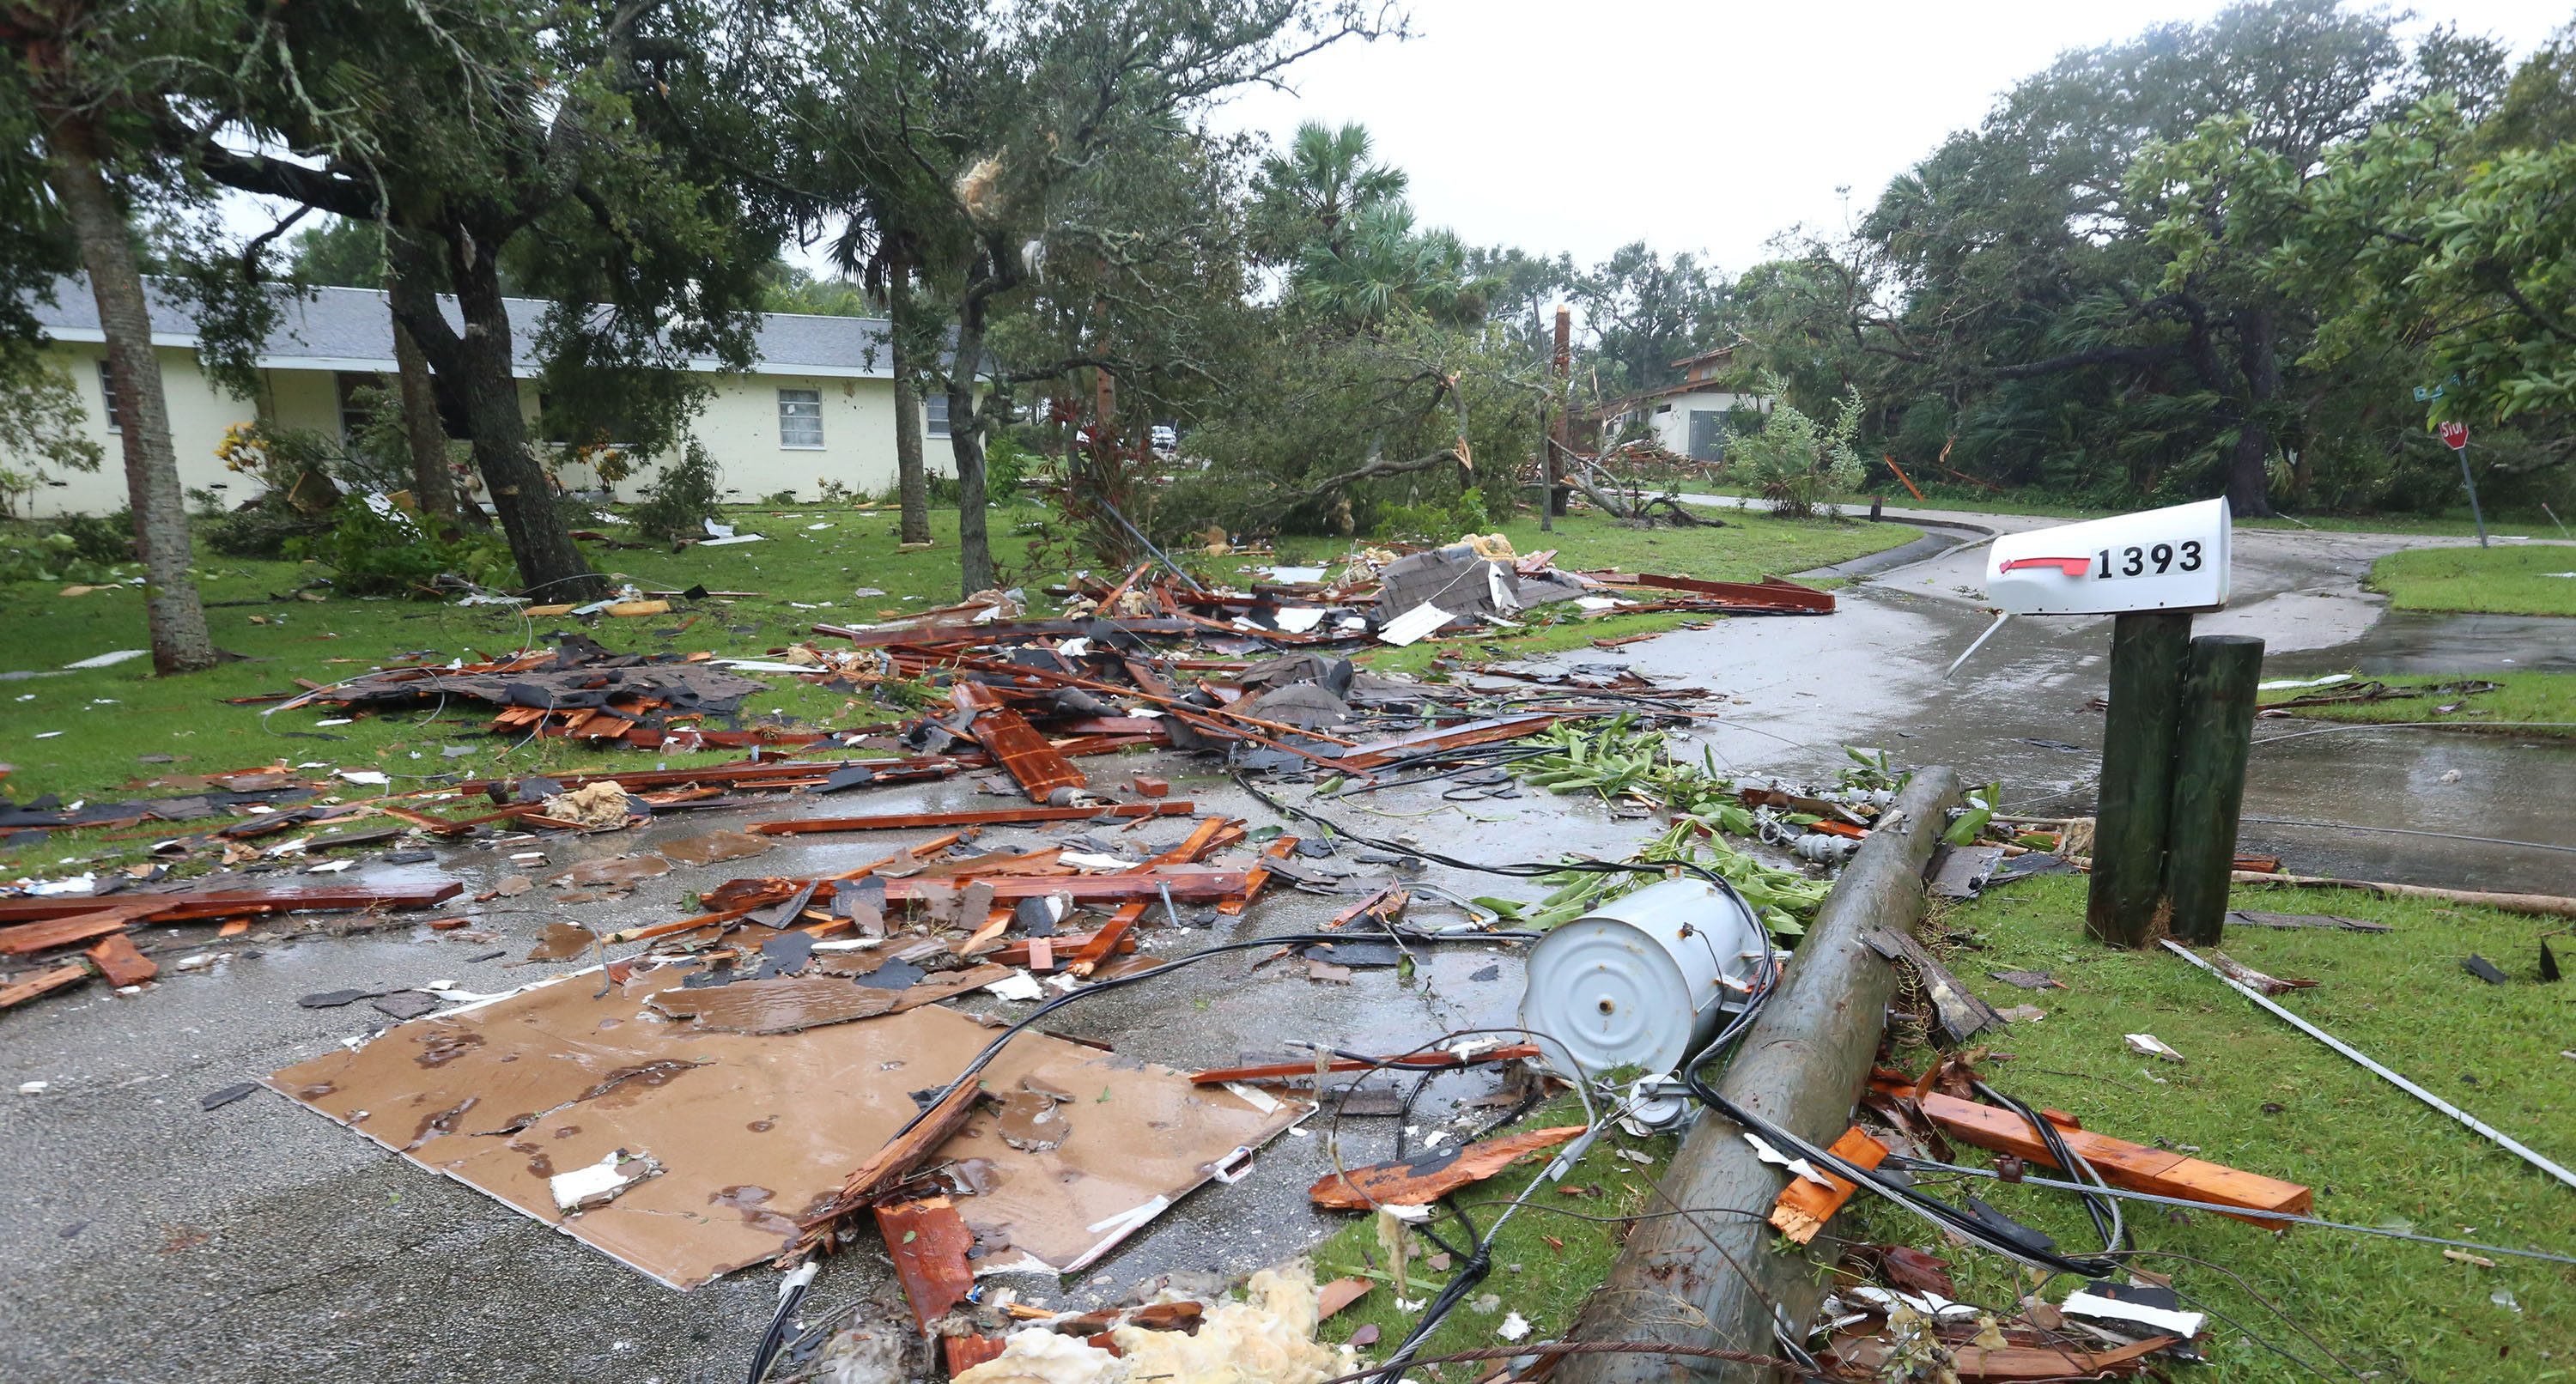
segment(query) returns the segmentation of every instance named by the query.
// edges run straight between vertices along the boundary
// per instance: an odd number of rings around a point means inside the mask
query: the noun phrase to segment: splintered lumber
[[[1244,887],[1236,894],[1219,903],[1218,912],[1226,916],[1241,916],[1258,897],[1272,873],[1267,867],[1257,865],[1248,875]],[[1282,860],[1293,852],[1298,844],[1297,838],[1283,835],[1271,842],[1261,853],[1264,860]]]
[[[1383,1070],[1402,1072],[1431,1070],[1540,1057],[1540,1048],[1530,1044],[1513,1044],[1461,1055],[1450,1051],[1434,1049],[1373,1062],[1337,1058],[1323,1067],[1328,1072]],[[1205,1070],[1190,1076],[1193,1085],[1218,1085],[1233,1082],[1270,1082],[1312,1078],[1318,1069],[1312,1060]]]
[[[2237,870],[2232,873],[2232,883],[2318,888],[2348,888],[2394,897],[2410,897],[2481,906],[2524,915],[2576,918],[2576,897],[2453,889],[2420,885]]]
[[[876,1219],[909,1307],[920,1330],[927,1336],[941,1319],[972,1293],[975,1278],[967,1257],[975,1238],[947,1196],[934,1197],[875,1208]]]
[[[1857,1189],[1857,1185],[1830,1172],[1823,1173],[1832,1186],[1821,1186],[1806,1178],[1793,1176],[1770,1212],[1769,1223],[1793,1243],[1808,1244]],[[1877,1168],[1890,1153],[1887,1147],[1856,1126],[1849,1129],[1830,1146],[1830,1152],[1848,1162],[1866,1168]]]
[[[1375,742],[1346,752],[1328,761],[1335,768],[1345,770],[1375,769],[1399,759],[1435,750],[1452,750],[1496,742],[1518,739],[1541,732],[1563,718],[1552,712],[1535,712],[1434,728]]]
[[[2338,915],[2322,915],[2295,914],[2239,909],[2228,911],[2224,920],[2226,926],[2248,926],[2279,929],[2327,929],[2374,933],[2393,932],[2391,925]]]
[[[1007,876],[973,881],[991,887],[996,904],[1057,894],[1068,894],[1079,904],[1158,900],[1166,888],[1176,900],[1201,901],[1230,899],[1244,892],[1252,880],[1248,871],[1173,868],[1152,871],[1085,875]],[[733,880],[704,896],[712,912],[754,908],[786,901],[797,893],[807,881],[788,879]],[[964,891],[958,881],[912,877],[885,879],[886,898],[888,902],[943,901]],[[827,879],[808,902],[819,907],[833,896]]]
[[[2091,1351],[2076,1347],[2010,1345],[1987,1347],[1955,1342],[1945,1346],[1951,1372],[1962,1382],[2090,1379],[2108,1375],[2127,1376],[2143,1371],[2142,1358],[2182,1339],[2165,1334],[2123,1346]],[[1830,1354],[1831,1361],[1844,1369],[1861,1372],[1858,1377],[1881,1378],[1897,1347],[1882,1338],[1839,1341]]]
[[[1045,804],[1060,790],[1087,787],[1088,777],[1068,760],[1018,712],[998,705],[980,709],[969,732],[1025,790],[1034,803]]]
[[[1088,976],[1113,952],[1132,952],[1136,945],[1128,935],[1152,905],[1142,900],[1122,904],[1103,926],[1078,946],[1067,969],[1076,976]],[[1204,818],[1181,844],[1150,861],[1145,868],[1194,863],[1210,851],[1241,835],[1240,828],[1221,815]]]
[[[1585,1126],[1564,1126],[1529,1131],[1451,1149],[1432,1150],[1409,1158],[1329,1174],[1309,1188],[1312,1202],[1327,1209],[1366,1210],[1383,1205],[1426,1205],[1459,1189],[1490,1177],[1524,1156],[1565,1143],[1585,1133]]]
[[[1866,939],[1873,950],[1892,962],[1901,959],[1913,969],[1927,998],[1933,1003],[1942,1031],[1954,1047],[1988,1028],[2003,1027],[2006,1021],[1991,1005],[1973,993],[1909,932],[1893,928],[1879,928]]]
[[[129,938],[121,934],[114,934],[104,938],[87,950],[86,955],[112,985],[120,988],[145,983],[157,975],[158,965],[144,956]]]
[[[23,955],[86,942],[123,931],[140,916],[147,915],[152,910],[127,907],[113,907],[56,918],[0,928],[0,955]]]
[[[1105,807],[1051,806],[948,812],[894,813],[855,817],[823,818],[750,823],[744,830],[760,834],[780,834],[982,826],[1104,819],[1130,819],[1188,815],[1194,811],[1194,804],[1185,800],[1167,800]]]
[[[2058,1131],[2070,1149],[2117,1188],[2253,1210],[2305,1215],[2312,1209],[2312,1189],[2162,1149],[2145,1146],[2063,1125]],[[1927,1091],[1918,1096],[1923,1112],[1950,1137],[1989,1151],[2013,1155],[2035,1164],[2058,1167],[2046,1143],[2021,1115],[2010,1110]],[[2280,1222],[2222,1212],[2253,1224],[2279,1227]]]
[[[916,1118],[914,1124],[892,1138],[846,1178],[841,1193],[823,1208],[799,1221],[804,1236],[788,1251],[793,1254],[820,1244],[848,1211],[877,1200],[901,1185],[971,1118],[982,1086],[976,1080],[959,1080],[949,1094]]]
[[[1622,585],[1678,591],[1708,597],[1738,609],[1789,614],[1831,614],[1837,608],[1834,594],[1770,576],[1760,583],[1717,582],[1677,576],[1607,573],[1592,574]]]
[[[114,910],[134,906],[134,921],[178,922],[304,911],[342,911],[381,907],[408,909],[430,907],[462,892],[462,883],[448,881],[431,884],[333,887],[329,888],[184,892],[133,896],[107,905]],[[101,911],[99,898],[52,896],[0,900],[0,925],[71,917]]]
[[[1132,935],[1110,932],[1117,920],[1114,916],[1110,924],[1091,934],[1061,934],[1051,938],[1035,938],[1006,943],[986,956],[986,960],[1008,966],[1031,966],[1035,964],[1035,953],[1042,943],[1058,960],[1068,953],[1083,956],[1097,951],[1101,960],[1111,953],[1133,954],[1139,945]],[[1121,906],[1118,916],[1124,916],[1131,908],[1141,915],[1146,905],[1130,904]],[[1107,945],[1098,945],[1105,934]]]
[[[90,973],[89,967],[79,961],[49,970],[39,972],[15,983],[0,987],[0,1010],[4,1010],[86,979]]]

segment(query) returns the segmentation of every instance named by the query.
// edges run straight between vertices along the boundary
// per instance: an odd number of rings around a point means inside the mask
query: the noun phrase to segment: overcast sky
[[[1219,113],[1219,123],[1284,140],[1301,120],[1365,123],[1382,158],[1407,169],[1420,224],[1450,227],[1471,243],[1517,245],[1534,253],[1572,252],[1584,263],[1638,238],[1663,251],[1700,250],[1733,273],[1765,257],[1764,242],[1793,223],[1836,228],[1951,131],[1976,125],[1998,94],[2063,51],[2118,40],[2159,22],[2206,19],[2223,5],[2189,0],[1952,0],[1948,3],[1650,3],[1645,0],[1413,0],[1414,40],[1337,46],[1291,71],[1295,91],[1246,94]],[[2576,13],[2566,0],[2447,0],[2420,13],[2505,40],[2520,56]]]

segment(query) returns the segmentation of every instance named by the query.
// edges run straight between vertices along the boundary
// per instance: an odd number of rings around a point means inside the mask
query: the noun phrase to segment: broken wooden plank
[[[1721,582],[1676,576],[1622,573],[1615,570],[1583,574],[1616,585],[1679,591],[1710,598],[1733,609],[1794,614],[1832,614],[1837,606],[1834,594],[1770,576],[1759,583]]]
[[[1174,867],[1142,872],[1102,874],[1001,877],[976,882],[991,885],[996,903],[1061,893],[1071,895],[1077,903],[1091,904],[1158,899],[1166,887],[1175,899],[1195,902],[1227,899],[1242,894],[1250,882],[1249,871]],[[784,901],[801,888],[804,881],[781,879],[731,880],[702,896],[714,910],[748,909]],[[884,882],[888,902],[919,901],[941,904],[961,891],[955,880],[923,878],[889,878]],[[811,902],[821,906],[832,894],[819,888]]]
[[[37,973],[15,983],[0,987],[0,1010],[4,1010],[84,980],[91,974],[88,966],[80,961]]]
[[[1347,771],[1380,768],[1393,761],[1437,750],[1451,750],[1521,738],[1541,732],[1563,718],[1552,712],[1536,712],[1431,728],[1349,750],[1329,761],[1334,767]]]
[[[918,829],[932,827],[963,827],[1103,819],[1133,819],[1188,815],[1195,811],[1194,804],[1184,799],[1101,807],[1051,806],[944,812],[892,813],[867,816],[791,820],[749,823],[744,830],[761,834],[798,834],[823,832]]]
[[[1953,1047],[1988,1028],[2003,1027],[2006,1020],[1989,1004],[1974,994],[1911,934],[1896,928],[1876,928],[1867,939],[1872,949],[1892,963],[1901,960],[1911,966],[1935,1008],[1940,1025]]]
[[[918,1116],[911,1126],[892,1138],[845,1179],[841,1193],[818,1212],[799,1221],[804,1234],[788,1252],[793,1255],[821,1244],[841,1219],[857,1207],[871,1203],[906,1182],[917,1168],[968,1123],[981,1090],[980,1082],[970,1078],[958,1081],[948,1095]]]
[[[86,955],[112,985],[120,988],[149,982],[157,975],[158,965],[142,954],[129,937],[120,933],[107,936],[88,949]]]
[[[1033,938],[1007,943],[987,954],[983,959],[1006,966],[1028,966],[1034,964],[1038,943],[1048,943],[1057,960],[1069,953],[1086,953],[1092,949],[1092,944],[1109,928],[1105,927],[1093,933],[1061,934],[1051,938]],[[1139,946],[1133,935],[1118,935],[1112,937],[1107,947],[1099,949],[1102,960],[1111,954],[1133,954]],[[1122,905],[1121,913],[1130,908],[1142,911],[1146,904]]]
[[[180,892],[129,896],[107,906],[113,908],[129,903],[149,907],[134,916],[158,922],[188,921],[300,911],[341,911],[380,907],[407,909],[433,906],[463,891],[462,883],[449,881],[428,884],[291,889]],[[50,896],[0,899],[0,924],[64,918],[101,910],[99,898]]]
[[[1857,1184],[1828,1171],[1823,1173],[1831,1185],[1824,1187],[1803,1177],[1793,1176],[1776,1201],[1768,1222],[1793,1243],[1808,1244],[1857,1189]],[[1830,1146],[1830,1153],[1862,1168],[1877,1168],[1889,1154],[1889,1148],[1854,1125]]]
[[[929,976],[904,990],[880,989],[851,984],[846,977],[831,974],[768,977],[699,988],[678,987],[659,991],[648,998],[648,1006],[675,1019],[690,1020],[702,1031],[762,1035],[791,1033],[834,1023],[856,1021],[900,1012],[961,994],[1007,978],[1012,972],[1008,966],[989,964]]]
[[[941,1319],[969,1297],[974,1287],[974,1276],[967,1257],[975,1238],[947,1196],[935,1196],[876,1208],[875,1216],[909,1307],[920,1330],[927,1336]]]
[[[162,911],[153,907],[123,904],[51,919],[0,927],[0,955],[22,955],[89,942],[95,939],[122,932],[136,921]]]
[[[2311,1188],[2160,1149],[2144,1146],[2063,1125],[2058,1131],[2072,1151],[2118,1188],[2253,1210],[2306,1215],[2314,1204]],[[1919,1095],[1920,1108],[1947,1136],[1989,1151],[2014,1155],[2036,1164],[2057,1167],[2047,1144],[2022,1116],[2010,1110],[1931,1092]],[[2282,1223],[2253,1216],[2234,1216],[2254,1224],[2277,1227]]]
[[[980,708],[968,732],[1016,780],[1034,803],[1048,804],[1062,791],[1086,788],[1088,776],[1064,757],[1015,710],[996,704]],[[960,690],[971,688],[981,689],[979,684],[959,683]]]
[[[1540,1048],[1530,1044],[1514,1044],[1472,1052],[1463,1057],[1447,1050],[1431,1049],[1374,1062],[1338,1058],[1324,1065],[1327,1072],[1378,1070],[1413,1072],[1540,1057]],[[1257,1083],[1312,1078],[1317,1070],[1312,1060],[1205,1070],[1190,1076],[1193,1085],[1217,1085],[1235,1082]]]
[[[1368,1210],[1381,1205],[1426,1205],[1458,1189],[1489,1178],[1522,1157],[1568,1142],[1584,1133],[1586,1126],[1564,1126],[1528,1131],[1455,1148],[1427,1151],[1415,1157],[1331,1173],[1309,1188],[1312,1202],[1327,1209]]]
[[[1218,903],[1218,913],[1227,916],[1241,916],[1259,896],[1273,872],[1265,866],[1256,866],[1248,875],[1244,886],[1239,893]],[[1292,853],[1297,845],[1297,838],[1283,835],[1271,842],[1261,853],[1265,860],[1280,860]]]
[[[2089,1379],[2112,1375],[2126,1376],[2143,1371],[2142,1358],[2179,1341],[2180,1337],[2164,1335],[2127,1345],[2095,1351],[2072,1347],[2008,1345],[1990,1348],[1962,1343],[1946,1346],[1950,1369],[1960,1381],[2035,1381]],[[1897,1347],[1886,1339],[1871,1337],[1837,1343],[1829,1355],[1834,1364],[1868,1378],[1880,1378]]]
[[[2228,926],[2249,926],[2279,929],[2331,929],[2373,933],[2386,933],[2394,930],[2390,925],[2337,915],[2292,914],[2254,910],[2231,910],[2225,915],[2224,924]]]
[[[1389,884],[1337,914],[1326,923],[1328,928],[1339,929],[1365,915],[1385,919],[1400,915],[1409,902],[1409,892],[1399,885]]]

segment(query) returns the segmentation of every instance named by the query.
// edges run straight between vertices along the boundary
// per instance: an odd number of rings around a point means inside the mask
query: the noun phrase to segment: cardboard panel
[[[994,1035],[972,1019],[937,1006],[772,1035],[708,1032],[663,1017],[644,1002],[694,970],[689,962],[640,972],[601,995],[598,970],[553,980],[493,1001],[399,1025],[372,1041],[278,1071],[267,1084],[429,1169],[458,1179],[674,1287],[689,1288],[778,1254],[797,1237],[797,1219],[813,1213],[914,1114],[911,1092],[946,1084]],[[1195,1088],[1178,1072],[1034,1033],[1017,1038],[982,1075],[989,1093],[1047,1092],[1057,1097],[1062,1143],[1044,1151],[1013,1147],[983,1110],[940,1150],[943,1162],[965,1161],[982,1194],[958,1198],[957,1209],[985,1247],[979,1270],[1029,1261],[1067,1272],[1091,1262],[1162,1209],[1288,1127],[1307,1107],[1285,1104],[1267,1114],[1223,1089]],[[570,1214],[557,1210],[550,1180],[622,1151],[659,1167],[604,1204]]]

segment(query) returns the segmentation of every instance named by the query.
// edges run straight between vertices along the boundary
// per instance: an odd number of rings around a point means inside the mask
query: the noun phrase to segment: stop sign
[[[2468,440],[2468,431],[2464,423],[2453,421],[2439,424],[2438,434],[2442,442],[2456,451],[2464,449]]]

